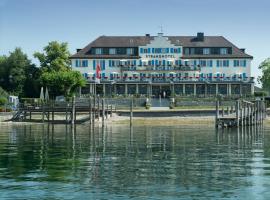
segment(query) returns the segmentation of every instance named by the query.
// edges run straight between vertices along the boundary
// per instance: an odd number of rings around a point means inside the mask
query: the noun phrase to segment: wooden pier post
[[[132,126],[133,118],[133,99],[131,99],[130,106],[130,126]]]
[[[102,98],[102,126],[104,126],[105,118],[105,105],[104,98]]]
[[[94,103],[93,108],[93,114],[92,112],[93,115],[92,120],[93,124],[94,124],[96,116],[96,95],[94,95],[93,105]]]
[[[251,107],[252,106],[248,105],[248,117],[247,115],[248,119],[248,124],[250,127],[251,122],[250,118],[251,120]]]
[[[44,102],[42,100],[42,121],[44,124],[45,113]]]
[[[237,100],[236,103],[235,107],[236,115],[236,124],[238,128],[239,126],[239,100]]]
[[[52,105],[52,121],[54,124],[54,118],[55,116],[54,117],[55,111],[54,113],[55,103],[54,105],[55,102],[53,100]]]
[[[215,126],[218,127],[219,119],[219,102],[217,99],[216,104],[216,115],[215,122]]]
[[[106,114],[106,119],[108,119],[109,106],[108,105],[108,100],[107,98],[106,104],[106,108],[105,112]]]
[[[98,113],[98,122],[100,119],[100,97],[98,95],[98,108],[97,113],[98,111],[97,115]]]
[[[246,126],[246,117],[247,109],[246,111],[247,107],[247,103],[243,102],[243,125]]]
[[[230,113],[230,109],[228,105],[227,107],[227,115],[231,114]]]
[[[112,117],[113,113],[112,103],[110,106],[110,112],[111,110],[110,117]]]
[[[71,119],[71,124],[74,125],[75,121],[75,102],[76,104],[75,100],[75,96],[73,96],[72,99],[72,106]]]
[[[225,114],[224,110],[224,107],[222,107],[222,117],[224,117],[224,112]]]
[[[89,97],[89,123],[92,124],[92,108],[91,97]]]

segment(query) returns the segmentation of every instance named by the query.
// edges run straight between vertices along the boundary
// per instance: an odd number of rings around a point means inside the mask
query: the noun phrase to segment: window
[[[239,60],[234,60],[234,67],[238,67],[239,65]]]
[[[189,48],[185,48],[184,52],[185,50],[184,54],[185,52],[185,55],[189,55]]]
[[[99,55],[102,54],[102,49],[100,48],[96,48],[95,50],[95,54]]]
[[[75,67],[80,67],[81,65],[80,60],[75,60]]]
[[[96,70],[96,60],[93,60],[93,70]]]
[[[88,67],[88,60],[82,60],[82,67]]]
[[[127,55],[133,55],[133,51],[134,53],[133,48],[127,48],[126,51]],[[146,50],[147,52],[147,49]]]
[[[112,55],[116,54],[116,49],[114,48],[110,48],[109,50],[109,54]]]
[[[213,65],[213,61],[211,60],[207,60],[207,65],[208,67],[212,67]]]
[[[240,66],[242,67],[246,67],[246,60],[240,60]]]
[[[143,48],[140,48],[140,53],[142,54],[144,52]]]
[[[221,56],[222,55],[226,55],[228,52],[227,53],[227,48],[221,48],[220,51]]]
[[[191,55],[195,54],[195,48],[190,48],[190,53]]]
[[[200,60],[200,64],[202,67],[206,67],[206,60]]]
[[[229,60],[223,60],[223,67],[229,67]]]
[[[216,63],[217,68],[218,67],[222,67],[222,61],[221,60],[217,60]]]
[[[210,48],[203,48],[203,54],[207,55],[210,54]]]

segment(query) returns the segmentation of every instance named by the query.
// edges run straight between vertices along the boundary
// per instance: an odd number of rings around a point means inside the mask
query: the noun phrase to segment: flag
[[[96,81],[95,79],[96,83],[100,83],[101,75],[101,69],[99,63],[96,68]]]

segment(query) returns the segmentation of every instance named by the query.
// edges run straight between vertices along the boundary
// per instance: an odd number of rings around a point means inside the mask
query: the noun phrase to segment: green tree
[[[69,58],[70,54],[68,50],[68,44],[66,43],[59,43],[56,41],[52,41],[45,47],[43,48],[44,52],[43,53],[37,52],[34,53],[34,57],[38,59],[40,63],[40,65],[43,71],[61,71],[68,70],[70,67],[70,60]]]
[[[269,90],[270,88],[270,58],[268,58],[262,62],[259,67],[260,70],[261,68],[262,72],[262,76],[258,78],[260,79],[258,80],[262,83],[262,87],[265,89]]]
[[[13,52],[11,52],[9,56],[1,56],[0,61],[0,79],[1,85],[5,90],[9,92],[20,96],[24,96],[24,86],[26,78],[27,78],[26,69],[30,67],[34,67],[31,63],[26,54],[24,54],[20,48],[16,48]]]
[[[44,52],[36,52],[33,56],[39,59],[41,67],[41,72],[40,81],[42,85],[48,87],[50,92],[51,96],[63,95],[66,97],[68,97],[75,93],[76,89],[85,85],[85,80],[82,75],[78,72],[71,69],[69,56],[70,56],[67,43],[60,43],[53,41],[54,42],[49,42],[48,46],[44,47]]]

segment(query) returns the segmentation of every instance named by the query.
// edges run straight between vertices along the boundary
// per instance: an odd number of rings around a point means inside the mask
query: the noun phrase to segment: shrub
[[[3,97],[0,97],[0,106],[2,106],[6,104],[7,104],[8,101],[7,98]]]
[[[258,97],[267,96],[267,93],[264,91],[255,91],[254,94],[255,97]]]

